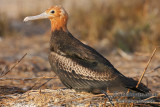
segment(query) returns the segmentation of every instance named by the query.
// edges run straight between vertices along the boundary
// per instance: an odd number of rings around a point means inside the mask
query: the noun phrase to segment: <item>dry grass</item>
[[[73,90],[67,89],[52,90],[48,89],[43,89],[45,90],[31,90],[23,94],[19,94],[19,96],[16,94],[8,96],[6,96],[6,98],[2,100],[1,104],[5,106],[19,107],[22,106],[38,106],[42,107],[43,106],[74,106],[78,107],[79,106],[98,106],[96,107],[108,106],[112,107],[110,103],[107,99],[103,97],[105,95],[95,95],[88,93],[82,92],[84,93],[78,93]],[[119,107],[130,106],[133,104],[131,103],[126,103],[120,102],[122,103],[117,103],[116,98],[120,98],[118,97],[114,97],[112,100],[115,105],[115,107]],[[149,106],[149,103],[135,103],[135,107],[137,105]],[[159,102],[153,102],[151,103],[156,105],[160,104]],[[110,93],[109,96],[112,96],[113,94],[114,93]],[[124,98],[121,98],[121,100],[124,100]],[[148,100],[150,99],[145,99]],[[120,93],[119,94],[120,96]]]
[[[158,22],[150,22],[151,20],[153,21],[151,16],[150,15],[150,14],[146,8],[149,4],[145,3],[144,0],[143,1],[139,1],[127,2],[128,1],[122,2],[118,2],[108,7],[104,5],[100,6],[96,4],[93,4],[93,8],[90,9],[89,13],[83,11],[79,13],[80,12],[74,12],[78,15],[77,16],[74,20],[75,28],[77,24],[79,29],[79,31],[82,39],[88,41],[92,44],[96,44],[96,41],[101,41],[104,39],[108,40],[111,47],[108,47],[112,49],[115,47],[118,47],[125,51],[132,52],[137,50],[150,51],[156,47],[153,45],[159,45],[159,41],[158,39],[154,39],[154,37],[158,37],[158,34],[157,36],[153,35],[153,24],[155,24]],[[84,23],[81,23],[82,20],[84,20]],[[73,13],[73,17],[76,16]],[[80,15],[82,16],[80,18],[79,14]],[[90,15],[85,15],[88,14]]]

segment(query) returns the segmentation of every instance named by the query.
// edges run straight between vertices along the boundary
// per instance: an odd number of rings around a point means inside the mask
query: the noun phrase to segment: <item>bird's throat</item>
[[[56,18],[54,19],[50,19],[51,23],[51,31],[54,32],[56,30],[61,30],[61,29],[65,32],[69,31],[67,29],[67,19],[63,18]]]

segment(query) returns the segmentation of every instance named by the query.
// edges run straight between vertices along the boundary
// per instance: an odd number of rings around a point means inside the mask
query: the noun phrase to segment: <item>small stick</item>
[[[6,73],[0,76],[0,78],[4,76],[9,73],[9,72],[13,70],[13,68],[15,68],[22,60],[27,54],[26,52],[22,57],[22,58],[17,61]],[[3,72],[4,72],[4,71],[3,70]]]
[[[152,53],[152,54],[149,60],[148,61],[146,66],[141,76],[141,77],[138,82],[136,86],[137,89],[142,80],[147,69],[152,59],[156,52],[157,48],[158,48],[160,47],[156,47]],[[134,103],[132,103],[131,107],[133,107]]]
[[[17,80],[26,81],[30,80],[43,79],[57,79],[57,77],[36,77],[34,78],[0,78],[0,80]]]
[[[157,67],[147,73],[151,73],[159,69],[160,69],[160,66]]]
[[[56,76],[55,74],[52,78],[48,78],[48,80],[42,84],[36,89],[38,89],[43,86],[47,83],[54,78],[56,78]],[[40,81],[40,80],[41,79],[37,80]]]
[[[157,97],[155,96],[151,96],[151,97],[144,99],[144,101]]]
[[[101,93],[105,94],[105,97],[109,100],[110,104],[114,107],[114,105],[112,101],[113,100],[109,98],[108,94],[104,91],[102,89]]]
[[[54,78],[51,78],[49,79],[38,87],[37,89],[41,88],[43,86],[51,80]]]
[[[37,78],[39,79],[34,83],[35,84],[26,91],[28,91],[33,89],[38,83],[41,79]]]
[[[147,69],[152,59],[155,54],[158,47],[156,47],[153,52],[149,60],[148,61],[146,66],[141,76],[141,77],[138,82],[136,86],[136,89],[138,87],[142,80]]]
[[[142,80],[147,69],[153,57],[154,56],[157,49],[158,48],[160,47],[156,47],[152,53],[152,54],[149,60],[148,61],[146,66],[141,76],[141,77],[138,82],[136,86],[136,88],[137,88]],[[130,89],[128,89],[127,93],[129,93]]]

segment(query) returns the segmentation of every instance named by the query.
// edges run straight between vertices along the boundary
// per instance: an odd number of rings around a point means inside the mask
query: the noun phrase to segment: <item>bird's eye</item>
[[[54,9],[53,11],[52,9],[51,13],[55,13]]]

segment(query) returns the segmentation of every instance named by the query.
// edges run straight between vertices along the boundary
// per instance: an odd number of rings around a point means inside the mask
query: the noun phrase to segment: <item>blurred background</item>
[[[82,40],[96,48],[100,51],[105,52],[103,53],[108,53],[112,51],[117,48],[119,48],[127,52],[132,52],[139,51],[148,52],[152,51],[154,47],[160,45],[160,32],[159,28],[160,24],[160,9],[159,5],[160,1],[158,0],[136,0],[132,1],[124,0],[94,0],[90,1],[82,0],[78,1],[70,0],[33,0],[35,1],[30,0],[24,1],[26,0],[0,0],[0,36],[2,40],[2,38],[12,36],[12,37],[20,34],[24,36],[34,36],[39,34],[43,35],[47,32],[50,32],[50,24],[48,20],[44,20],[33,22],[27,23],[23,23],[23,18],[30,15],[35,15],[40,13],[44,11],[51,6],[59,4],[63,6],[67,11],[69,15],[69,19],[68,26],[69,30],[78,38]]]
[[[54,72],[51,72],[50,66],[48,62],[49,44],[50,34],[50,24],[49,20],[41,20],[24,23],[23,20],[26,16],[36,15],[41,13],[53,5],[61,5],[65,8],[69,15],[68,26],[69,31],[78,39],[94,48],[108,59],[109,59],[114,66],[121,72],[127,76],[132,77],[138,80],[145,67],[148,60],[152,52],[156,46],[160,46],[160,5],[160,0],[0,0],[0,71],[4,72],[8,69],[19,59],[27,52],[28,54],[22,62],[9,73],[5,77],[27,78],[47,76],[54,76]],[[147,72],[151,72],[149,74],[145,74],[143,81],[148,87],[157,92],[160,88],[160,80],[158,68],[160,68],[159,62],[160,64],[159,50],[152,60]],[[1,86],[11,86],[18,87],[22,89],[28,89],[49,88],[61,87],[63,86],[58,79],[41,86],[46,80],[36,81],[0,81]],[[35,86],[38,84],[37,88]],[[0,92],[1,95],[1,89]]]

